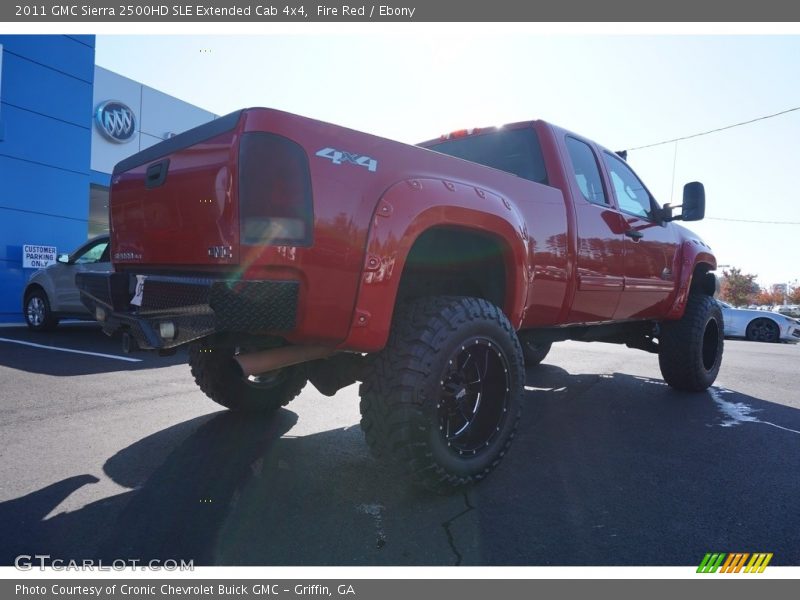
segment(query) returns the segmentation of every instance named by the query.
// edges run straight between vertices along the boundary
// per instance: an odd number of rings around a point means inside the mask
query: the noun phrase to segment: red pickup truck
[[[724,350],[722,314],[714,299],[716,262],[709,247],[696,235],[673,221],[702,219],[705,202],[702,183],[686,184],[681,211],[658,204],[621,155],[542,120],[460,132],[412,146],[276,110],[253,108],[235,112],[146,149],[118,163],[112,176],[110,211],[112,274],[78,274],[82,300],[109,335],[121,332],[124,345],[168,353],[188,343],[190,366],[198,385],[213,400],[233,410],[270,412],[296,398],[308,380],[327,396],[360,380],[362,427],[372,453],[403,463],[417,482],[433,487],[458,487],[484,478],[504,456],[517,428],[524,391],[525,369],[542,362],[553,342],[571,340],[615,342],[656,353],[665,382],[678,390],[701,391],[714,383]]]

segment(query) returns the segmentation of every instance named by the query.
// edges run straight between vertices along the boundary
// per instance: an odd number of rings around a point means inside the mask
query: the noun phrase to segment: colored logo
[[[344,151],[326,147],[316,152],[316,156],[331,160],[333,164],[340,165],[348,163],[364,167],[371,172],[376,172],[378,163],[376,159]]]
[[[773,553],[706,553],[697,570],[698,573],[714,573],[718,571],[721,573],[763,573],[773,556]]]
[[[95,114],[95,122],[100,132],[108,139],[117,143],[125,143],[131,141],[135,133],[136,127],[135,115],[132,110],[126,105],[118,101],[109,100],[100,104],[97,108]]]

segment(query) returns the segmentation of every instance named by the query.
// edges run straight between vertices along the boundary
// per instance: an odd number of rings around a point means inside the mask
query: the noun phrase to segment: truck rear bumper
[[[126,273],[81,273],[76,275],[76,284],[80,291],[82,302],[102,325],[104,332],[111,335],[118,331],[128,332],[142,349],[167,349],[176,347],[216,332],[280,333],[294,330],[296,323],[299,283],[294,281],[233,281],[214,279],[152,275],[141,277],[142,291],[139,305],[132,304],[137,282],[136,276]]]

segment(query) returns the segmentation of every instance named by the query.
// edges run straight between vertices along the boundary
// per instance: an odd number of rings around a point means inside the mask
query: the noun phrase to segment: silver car
[[[57,263],[35,272],[31,277],[23,292],[22,304],[25,321],[30,329],[40,331],[54,328],[61,318],[93,319],[93,317],[80,301],[80,295],[75,283],[75,274],[81,272],[102,272],[111,270],[109,236],[105,234],[91,239],[70,254],[62,254],[58,256]]]
[[[800,306],[796,305],[781,305],[774,307],[773,311],[789,317],[796,319],[800,318]]]
[[[724,333],[726,337],[739,337],[754,341],[800,343],[800,321],[771,311],[744,309],[738,309],[722,301],[716,300],[722,309],[724,322]]]

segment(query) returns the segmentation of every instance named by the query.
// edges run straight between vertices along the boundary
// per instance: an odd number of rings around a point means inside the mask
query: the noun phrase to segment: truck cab
[[[626,161],[626,153],[613,152],[588,139],[543,121],[514,123],[498,128],[463,130],[425,142],[421,146],[508,172],[518,177],[557,188],[565,199],[564,238],[545,241],[545,250],[533,249],[535,268],[541,275],[558,268],[561,276],[574,283],[561,304],[568,309],[558,313],[557,322],[576,325],[659,318],[673,309],[677,301],[685,242],[703,251],[692,264],[705,273],[717,267],[710,248],[695,235],[672,222],[678,219],[686,221],[701,220],[704,215],[704,194],[701,184],[690,184],[684,191],[683,212],[676,216],[669,205],[661,206]],[[516,198],[517,207],[524,212],[527,223],[534,223],[541,215],[522,198]],[[523,324],[523,328],[545,325],[534,309]],[[537,282],[532,282],[529,295],[533,309],[537,306]],[[548,253],[564,255],[567,259],[556,265]]]

